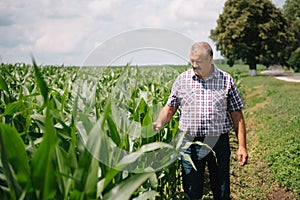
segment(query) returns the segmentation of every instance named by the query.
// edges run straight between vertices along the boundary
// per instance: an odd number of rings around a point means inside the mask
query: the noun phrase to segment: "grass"
[[[248,77],[245,72],[241,72],[242,79],[242,83],[246,91],[245,103],[246,107],[244,111],[248,135],[247,139],[249,155],[249,164],[242,168],[237,165],[236,158],[236,139],[232,136],[232,166],[231,170],[232,184],[232,193],[233,199],[298,199],[300,192],[300,132],[299,128],[300,118],[299,95],[300,97],[299,83],[292,83],[278,80],[273,77],[259,75],[255,77]]]

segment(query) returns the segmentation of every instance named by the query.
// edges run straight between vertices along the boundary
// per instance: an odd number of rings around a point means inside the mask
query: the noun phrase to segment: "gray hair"
[[[213,51],[210,45],[206,42],[196,42],[198,43],[194,43],[191,48],[191,53],[197,52],[200,49],[204,50],[205,53],[207,58],[212,57],[213,57]]]

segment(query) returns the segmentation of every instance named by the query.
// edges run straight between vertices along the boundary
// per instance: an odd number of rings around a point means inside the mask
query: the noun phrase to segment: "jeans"
[[[224,134],[219,137],[215,136],[209,136],[197,138],[193,141],[200,141],[208,145],[212,148],[215,153],[216,157],[214,156],[213,152],[209,150],[209,148],[195,144],[192,144],[189,148],[181,150],[190,156],[197,170],[194,169],[190,162],[186,160],[181,155],[182,171],[183,187],[185,192],[189,195],[190,199],[201,199],[203,195],[204,177],[204,172],[206,164],[207,162],[208,166],[211,189],[215,200],[221,200],[230,199],[230,173],[229,169],[230,165],[230,153],[229,138],[228,134]]]

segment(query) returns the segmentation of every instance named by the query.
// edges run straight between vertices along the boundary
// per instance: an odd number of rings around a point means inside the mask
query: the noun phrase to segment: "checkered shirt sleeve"
[[[237,87],[232,77],[230,75],[229,78],[229,84],[228,99],[228,103],[227,105],[228,109],[226,109],[230,112],[232,112],[240,110],[243,108],[244,108],[244,103],[243,105],[242,99],[239,92]]]
[[[179,107],[180,105],[179,98],[178,100],[178,95],[180,87],[179,81],[180,83],[180,77],[177,77],[177,78],[174,82],[172,86],[172,89],[167,102],[167,105],[171,107]]]

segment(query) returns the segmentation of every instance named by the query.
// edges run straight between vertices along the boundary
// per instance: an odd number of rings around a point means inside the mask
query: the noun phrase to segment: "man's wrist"
[[[247,147],[243,145],[239,145],[238,148],[239,149],[243,149],[247,150]]]

